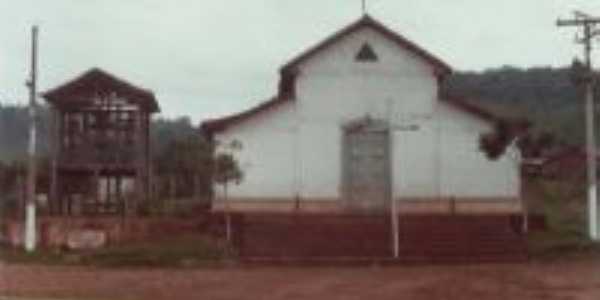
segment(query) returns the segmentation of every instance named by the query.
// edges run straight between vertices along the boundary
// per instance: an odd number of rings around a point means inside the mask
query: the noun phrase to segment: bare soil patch
[[[86,299],[307,299],[493,299],[599,299],[600,292],[600,261],[578,260],[540,263],[427,266],[351,267],[247,267],[241,266],[195,269],[114,269],[68,266],[4,264],[0,266],[0,295]]]

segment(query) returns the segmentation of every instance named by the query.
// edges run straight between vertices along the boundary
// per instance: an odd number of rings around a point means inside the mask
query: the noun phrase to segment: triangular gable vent
[[[356,61],[367,62],[373,62],[378,61],[378,57],[374,51],[368,43],[364,43],[359,51],[356,56]]]

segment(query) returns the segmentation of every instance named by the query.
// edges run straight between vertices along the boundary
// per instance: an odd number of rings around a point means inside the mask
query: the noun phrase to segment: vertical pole
[[[116,212],[120,214],[122,214],[122,203],[123,199],[122,194],[122,184],[121,175],[117,173],[116,178],[115,197],[116,201],[115,202]]]
[[[64,146],[64,113],[57,109],[53,109],[57,118],[56,137],[56,153],[54,158],[53,167],[53,172],[55,179],[55,190],[56,194],[55,198],[57,209],[57,213],[60,215],[64,214],[64,187],[62,184],[62,179],[63,175],[58,170],[58,165],[61,159]]]
[[[227,181],[225,181],[224,186],[224,191],[225,207],[225,211],[226,231],[226,239],[229,244],[231,244],[232,240],[232,233],[231,218],[228,200],[228,194],[227,185],[228,185]]]
[[[149,128],[150,116],[148,112],[144,110],[142,115],[143,119],[142,126],[142,139],[143,139],[141,152],[143,152],[143,160],[142,164],[143,176],[142,180],[143,188],[143,200],[146,205],[148,204],[151,198],[150,183],[151,176],[150,174],[151,168],[149,144]]]
[[[525,197],[523,197],[523,185],[522,182],[519,188],[520,190],[519,196],[520,195],[521,208],[522,212],[522,233],[527,234],[529,231],[529,212],[527,203]],[[520,157],[518,161],[521,161]]]
[[[109,192],[108,187],[108,175],[103,178],[100,177],[100,171],[98,166],[94,170],[93,179],[95,187],[94,203],[93,214],[96,215],[100,212],[101,203],[107,201]],[[104,186],[101,184],[104,183]],[[106,193],[103,195],[101,194]]]
[[[20,165],[16,165],[16,183],[15,181],[18,200],[18,215],[20,215],[25,212],[24,211],[26,199],[25,190],[26,188],[24,183],[23,182],[23,171]]]
[[[592,241],[598,241],[597,198],[597,169],[595,131],[593,88],[593,76],[591,58],[592,42],[592,38],[596,35],[600,34],[600,32],[592,30],[596,24],[600,24],[600,18],[596,18],[580,12],[575,12],[575,19],[563,20],[559,19],[556,26],[581,26],[584,30],[584,37],[578,41],[584,44],[585,65],[586,65],[584,85],[585,84],[586,145],[587,174],[588,188],[588,224],[589,236]]]
[[[25,219],[24,244],[26,252],[31,252],[35,251],[36,241],[36,206],[35,202],[36,194],[36,112],[36,92],[37,70],[37,42],[38,26],[32,26],[32,33],[31,72],[31,77],[28,83],[30,100],[29,105],[30,128],[29,133],[28,158],[27,187],[27,197]]]
[[[144,144],[146,148],[146,159],[145,157],[147,169],[146,171],[147,175],[146,183],[147,189],[146,188],[147,196],[147,201],[151,201],[156,200],[154,196],[155,192],[154,179],[154,163],[152,158],[153,156],[152,148],[150,145],[151,140],[150,136],[151,132],[151,116],[148,111],[147,113],[145,122],[146,132],[145,140]]]
[[[390,212],[392,239],[392,247],[394,258],[399,258],[399,219],[397,204],[394,195],[393,188],[392,173],[393,167],[388,166],[389,174],[388,174],[390,190],[389,192],[390,204]],[[392,164],[393,152],[394,149],[393,144],[393,134],[392,125],[394,121],[393,118],[393,107],[392,100],[388,98],[387,104],[388,140],[388,150],[389,164]]]
[[[57,132],[58,128],[57,117],[57,113],[54,108],[50,108],[51,128],[51,136],[50,140],[51,146],[51,168],[50,173],[51,178],[49,196],[49,206],[51,215],[57,213],[57,174],[57,164],[58,150],[60,141]]]
[[[584,43],[586,72],[585,89],[586,115],[586,126],[587,162],[588,166],[587,170],[588,184],[588,205],[589,235],[592,240],[598,240],[597,207],[597,173],[596,152],[595,129],[594,110],[593,87],[593,76],[591,60],[591,28],[589,24],[584,27]]]
[[[135,216],[137,215],[138,206],[139,206],[144,197],[144,189],[143,185],[144,167],[143,165],[145,161],[144,156],[143,134],[142,113],[141,108],[138,108],[135,112],[135,118],[134,139],[136,144],[135,147],[135,176],[134,183],[136,196],[128,197],[126,211],[126,215],[130,215]]]
[[[293,156],[294,180],[295,206],[295,210],[298,211],[303,208],[302,205],[302,185],[303,167],[301,151],[301,143],[302,135],[301,137],[302,120],[300,114],[299,103],[295,102],[293,107],[295,118],[294,116],[293,135]]]

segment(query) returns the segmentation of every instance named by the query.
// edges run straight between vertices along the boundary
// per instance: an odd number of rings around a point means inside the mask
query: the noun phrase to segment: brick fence
[[[389,258],[393,256],[391,227],[389,215],[309,214],[232,214],[233,244],[242,259],[293,259],[368,258]],[[477,254],[481,260],[490,260],[520,258],[524,255],[525,237],[521,232],[522,218],[517,215],[496,216],[442,215],[412,215],[400,217],[401,249],[405,258],[411,257],[415,260],[456,260]],[[72,247],[73,243],[88,244],[95,247],[150,240],[155,241],[183,234],[210,234],[223,238],[225,234],[225,220],[223,214],[202,213],[190,218],[158,217],[151,218],[89,217],[43,217],[38,220],[39,244],[41,248],[55,248]],[[22,220],[3,220],[1,234],[6,243],[15,246],[22,246],[23,229]],[[544,229],[544,216],[533,216],[530,220],[530,230]]]
[[[391,226],[390,218],[386,215],[303,214],[235,214],[232,218],[234,245],[237,249],[241,259],[251,261],[308,261],[336,259],[388,259],[393,258]],[[402,259],[409,261],[516,261],[525,259],[527,255],[525,239],[526,235],[521,232],[522,217],[517,215],[412,215],[400,217],[400,250]],[[536,216],[529,221],[534,229],[543,229],[543,218]]]
[[[192,218],[181,218],[165,217],[143,218],[101,217],[42,217],[38,219],[37,226],[39,247],[46,248],[65,247],[70,239],[83,232],[93,232],[101,234],[105,240],[105,244],[116,244],[152,240],[158,240],[178,234],[206,232],[211,225],[211,216],[207,214],[202,214]],[[23,221],[14,219],[5,219],[1,224],[1,236],[5,243],[14,246],[21,246],[23,241]]]

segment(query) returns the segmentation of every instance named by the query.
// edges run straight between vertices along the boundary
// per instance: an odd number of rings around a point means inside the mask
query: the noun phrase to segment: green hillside
[[[582,97],[579,90],[572,82],[570,68],[538,68],[522,69],[511,67],[503,67],[495,69],[490,69],[483,72],[458,72],[449,80],[445,89],[450,94],[466,95],[480,101],[482,105],[511,112],[515,115],[527,118],[532,121],[537,129],[554,132],[561,140],[574,144],[580,144],[584,139],[583,104]]]

